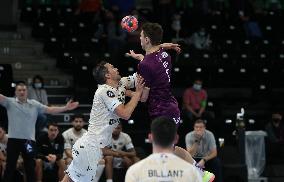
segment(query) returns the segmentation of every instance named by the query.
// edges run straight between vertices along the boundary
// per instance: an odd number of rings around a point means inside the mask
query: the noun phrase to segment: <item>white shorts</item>
[[[102,157],[102,152],[99,146],[100,145],[94,145],[94,143],[90,143],[86,136],[84,136],[77,140],[72,149],[72,153],[73,159],[71,163],[66,171],[66,174],[71,178],[73,182],[87,182],[91,181],[93,182],[95,180],[96,172],[99,161]]]

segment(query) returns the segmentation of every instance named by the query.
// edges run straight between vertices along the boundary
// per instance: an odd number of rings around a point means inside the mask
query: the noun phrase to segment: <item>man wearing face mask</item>
[[[207,103],[207,94],[206,90],[202,89],[202,80],[200,79],[196,79],[194,82],[192,87],[185,90],[184,94],[183,95],[183,104],[184,114],[191,120],[193,120],[197,118],[201,118],[204,116]]]
[[[46,89],[45,91],[44,86],[44,82],[43,78],[39,75],[37,75],[33,77],[33,81],[31,86],[28,89],[28,99],[33,99],[39,102],[44,105],[48,105],[48,101]],[[47,117],[44,113],[40,114],[39,113],[36,123],[36,138],[38,138],[43,132],[42,130],[46,127],[46,123]]]

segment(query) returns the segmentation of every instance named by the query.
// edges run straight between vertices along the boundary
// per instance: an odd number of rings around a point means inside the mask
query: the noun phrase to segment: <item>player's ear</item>
[[[110,79],[110,74],[108,73],[106,73],[105,76],[107,79]]]
[[[150,134],[149,132],[148,137],[150,143],[153,143],[153,137],[151,133]]]
[[[179,140],[179,135],[177,133],[174,140],[174,144],[177,144]]]

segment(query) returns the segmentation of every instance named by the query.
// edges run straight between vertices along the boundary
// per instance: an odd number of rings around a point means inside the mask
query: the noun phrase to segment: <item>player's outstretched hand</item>
[[[66,107],[65,105],[66,110],[73,110],[78,107],[79,103],[80,102],[73,102],[72,98],[71,100],[67,102]]]
[[[168,50],[168,49],[172,49],[176,51],[178,53],[182,52],[181,51],[180,45],[179,44],[169,43],[162,43],[164,44],[160,44],[160,48],[161,47]]]
[[[138,92],[142,94],[144,88],[145,82],[144,83],[144,78],[138,74],[137,75],[137,81],[136,88],[136,92]]]
[[[145,57],[141,54],[137,54],[132,50],[130,50],[128,54],[127,52],[126,55],[135,59],[139,61],[142,61],[144,58]]]
[[[182,148],[181,147],[175,146],[174,150],[174,154],[186,161],[192,164],[193,164],[194,161],[193,160],[190,154],[189,153],[189,152]]]

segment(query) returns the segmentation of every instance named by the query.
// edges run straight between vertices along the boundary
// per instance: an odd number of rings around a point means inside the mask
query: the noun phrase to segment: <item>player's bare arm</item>
[[[136,91],[132,94],[131,100],[128,103],[124,105],[125,104],[120,104],[120,105],[116,107],[115,112],[120,118],[127,120],[129,119],[132,113],[140,100],[144,87],[144,80],[139,74],[137,77]]]

